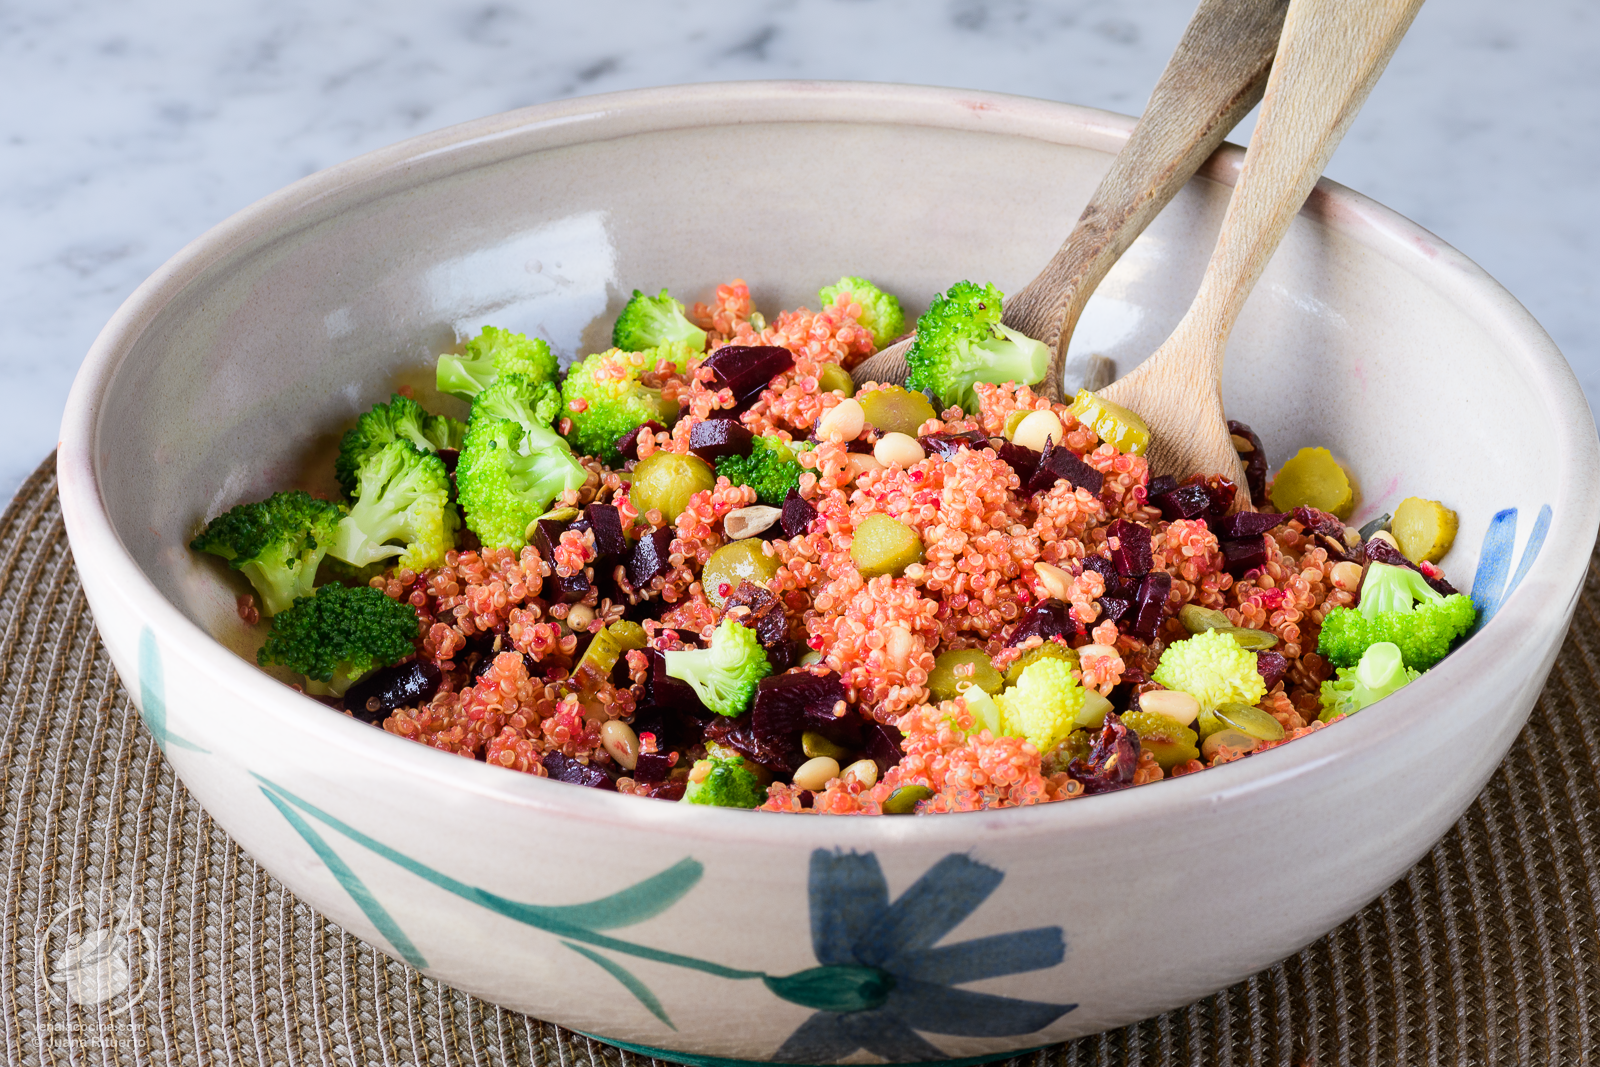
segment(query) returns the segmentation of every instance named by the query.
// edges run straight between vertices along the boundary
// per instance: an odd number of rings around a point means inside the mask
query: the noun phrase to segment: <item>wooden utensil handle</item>
[[[1178,331],[1195,330],[1214,344],[1219,374],[1222,351],[1244,302],[1422,4],[1422,0],[1291,0],[1279,47],[1260,114],[1213,253],[1195,301]]]
[[[1064,244],[1039,276],[1005,303],[1005,324],[1044,342],[1055,354],[1041,389],[1059,399],[1065,350],[1086,302],[1112,266],[1263,95],[1289,0],[1201,0],[1127,144],[1119,153]]]

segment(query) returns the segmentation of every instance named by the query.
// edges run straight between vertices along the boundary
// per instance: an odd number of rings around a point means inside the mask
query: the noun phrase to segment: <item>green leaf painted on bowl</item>
[[[817,966],[788,976],[763,978],[766,986],[781,998],[803,1006],[830,1013],[850,1013],[870,1010],[883,1006],[896,983],[893,976],[877,968],[853,965]]]
[[[147,625],[140,630],[139,649],[140,714],[147,728],[163,750],[174,747],[209,755],[208,750],[167,730],[163,662],[152,628]]]

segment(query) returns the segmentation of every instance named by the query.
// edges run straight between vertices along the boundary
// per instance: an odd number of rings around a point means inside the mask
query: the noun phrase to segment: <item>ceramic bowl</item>
[[[1595,425],[1571,372],[1545,333],[1498,284],[1433,236],[1360,195],[1325,181],[1310,198],[1246,308],[1229,348],[1225,402],[1280,458],[1314,442],[1349,460],[1364,489],[1359,521],[1415,493],[1444,500],[1461,513],[1460,534],[1443,567],[1483,610],[1483,630],[1420,682],[1336,727],[1220,769],[1121,793],[1035,808],[921,818],[803,818],[692,808],[579,788],[447,756],[344,717],[266,677],[246,657],[253,640],[234,613],[235,586],[184,544],[200,520],[290,484],[339,428],[483,322],[541,333],[565,354],[595,350],[631,289],[664,286],[692,298],[741,275],[766,311],[803,304],[842,273],[869,275],[916,310],[961,276],[1018,288],[1050,257],[1133,123],[1087,108],[971,92],[875,85],[763,83],[652,90],[543,105],[430,134],[314,175],[245,210],[187,247],[131,296],[97,340],[72,391],[59,454],[63,508],[85,590],[112,658],[180,778],[221,826],[303,901],[423,972],[513,1009],[668,1058],[822,1063],[872,1055],[891,1061],[984,1059],[1125,1023],[1200,998],[1288,955],[1360,909],[1413,864],[1466,808],[1521,728],[1563,638],[1599,523]],[[1107,278],[1076,339],[1129,368],[1164,338],[1192,297],[1243,153],[1229,147],[1207,166]]]

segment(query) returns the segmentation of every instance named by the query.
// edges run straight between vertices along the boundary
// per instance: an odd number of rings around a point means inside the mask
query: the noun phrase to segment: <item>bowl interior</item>
[[[709,299],[717,283],[744,277],[765,314],[807,303],[843,273],[869,276],[919,312],[934,293],[965,276],[1016,291],[1048,260],[1094,189],[1131,121],[1065,105],[910,89],[719,86],[665,98],[658,92],[574,102],[561,123],[506,116],[358,160],[290,188],[201,239],[163,281],[167,291],[104,386],[94,451],[106,512],[122,543],[156,587],[203,629],[242,652],[255,642],[233,611],[244,583],[184,547],[202,520],[288,485],[329,486],[327,454],[356,415],[405,380],[426,396],[433,356],[489,324],[541,334],[566,358],[607,346],[610,322],[632,290],[668,287],[681,300]],[[1226,408],[1259,432],[1275,465],[1304,445],[1323,444],[1348,463],[1362,488],[1357,523],[1414,494],[1441,500],[1461,514],[1460,534],[1443,567],[1458,586],[1469,587],[1492,516],[1511,507],[1525,516],[1515,540],[1525,542],[1534,514],[1562,496],[1560,360],[1516,335],[1483,286],[1514,302],[1429,236],[1350,192],[1325,185],[1295,223],[1250,300],[1227,351]],[[1073,347],[1107,354],[1126,372],[1164,339],[1192,298],[1226,206],[1236,150],[1195,179],[1112,271],[1086,313]]]

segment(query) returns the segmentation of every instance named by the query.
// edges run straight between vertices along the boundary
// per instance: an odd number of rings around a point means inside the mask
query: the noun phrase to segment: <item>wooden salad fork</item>
[[[1147,107],[1067,239],[1038,277],[1004,303],[1003,324],[1047,344],[1053,354],[1045,379],[1036,389],[1056,400],[1062,399],[1061,381],[1067,347],[1082,310],[1105,274],[1264,94],[1289,0],[1202,0],[1154,89]],[[908,372],[905,356],[913,338],[908,336],[862,362],[852,373],[855,382],[905,383]]]
[[[1291,0],[1262,109],[1212,255],[1191,308],[1159,349],[1131,373],[1098,392],[1101,397],[1139,413],[1151,429],[1150,468],[1161,473],[1230,472],[1239,487],[1239,504],[1248,506],[1248,488],[1222,411],[1221,376],[1227,340],[1247,297],[1422,4],[1422,0]]]

